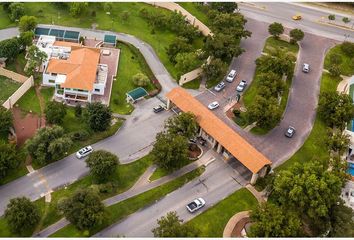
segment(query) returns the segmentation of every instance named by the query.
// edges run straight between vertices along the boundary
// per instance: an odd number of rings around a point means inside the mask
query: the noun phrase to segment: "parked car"
[[[226,81],[229,82],[233,82],[234,79],[237,73],[236,70],[231,70],[226,78]]]
[[[216,101],[213,102],[208,105],[209,110],[210,109],[211,110],[215,109],[219,107],[219,103]]]
[[[301,20],[302,18],[303,17],[299,14],[297,14],[293,16],[292,19],[295,20]]]
[[[205,200],[202,198],[198,198],[189,203],[186,207],[188,210],[188,211],[192,213],[198,210],[204,206],[205,204]]]
[[[161,105],[157,105],[159,106],[153,107],[153,111],[156,113],[163,111],[164,109]]]
[[[236,89],[238,92],[242,92],[245,88],[247,84],[245,80],[241,80],[241,81],[238,85]]]
[[[80,159],[87,156],[91,153],[93,152],[93,148],[91,146],[87,146],[81,149],[76,153],[76,157]]]
[[[286,137],[291,138],[292,138],[296,131],[296,129],[294,127],[290,126],[289,126],[286,131],[285,134]]]
[[[310,65],[306,63],[304,63],[303,66],[302,71],[306,73],[308,73],[310,70]]]
[[[223,81],[221,82],[214,87],[214,90],[218,92],[225,88],[225,84]]]

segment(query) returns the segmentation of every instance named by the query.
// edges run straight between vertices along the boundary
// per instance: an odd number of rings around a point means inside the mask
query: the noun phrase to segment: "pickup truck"
[[[203,207],[205,204],[205,200],[201,198],[198,198],[189,203],[186,207],[188,210],[188,211],[192,213]]]

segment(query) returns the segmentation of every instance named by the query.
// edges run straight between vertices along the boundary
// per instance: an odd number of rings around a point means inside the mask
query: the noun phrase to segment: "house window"
[[[55,83],[55,80],[50,80],[52,79],[48,80],[49,83]]]
[[[57,76],[57,73],[51,73],[52,76]]]
[[[100,92],[100,89],[95,89],[96,92]]]

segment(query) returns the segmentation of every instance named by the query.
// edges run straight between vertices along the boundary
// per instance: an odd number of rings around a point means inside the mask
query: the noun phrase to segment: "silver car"
[[[308,73],[310,70],[310,65],[306,63],[305,64],[304,62],[302,71],[306,73]]]
[[[286,137],[291,138],[292,138],[296,131],[296,129],[294,127],[290,126],[289,126],[286,131],[285,134]]]
[[[218,92],[225,88],[225,83],[223,82],[221,82],[215,86],[214,89],[214,90]]]
[[[241,81],[238,85],[236,89],[238,92],[242,92],[245,88],[247,84],[245,80],[241,80]]]
[[[211,110],[213,110],[219,107],[219,103],[216,101],[213,102],[208,105],[208,108]]]

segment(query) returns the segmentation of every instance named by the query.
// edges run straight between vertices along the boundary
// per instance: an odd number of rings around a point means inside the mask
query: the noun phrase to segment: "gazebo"
[[[127,102],[131,102],[134,103],[139,100],[143,98],[148,95],[148,93],[144,88],[140,87],[137,88],[132,90],[127,93],[126,94],[126,98]]]

